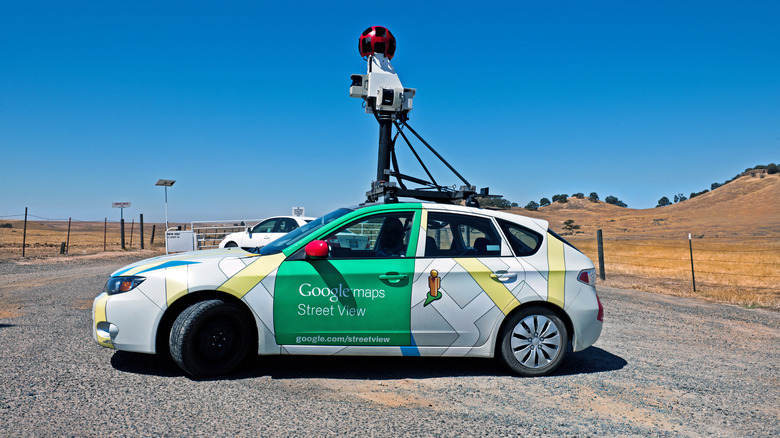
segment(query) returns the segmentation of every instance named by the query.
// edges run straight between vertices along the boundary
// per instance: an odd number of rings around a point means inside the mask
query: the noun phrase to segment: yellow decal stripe
[[[493,272],[485,265],[476,258],[456,258],[455,261],[466,270],[477,283],[482,288],[501,311],[506,315],[520,304],[504,284],[490,277]]]
[[[166,268],[165,270],[166,292],[166,297],[167,305],[170,306],[175,300],[188,293],[188,266],[178,266],[180,267]]]
[[[424,205],[421,211],[421,220],[420,224],[423,234],[427,233],[427,231],[426,226],[427,228],[428,212]]]
[[[548,233],[548,270],[549,274],[548,283],[548,301],[562,308],[564,307],[565,285],[565,277],[566,271],[564,255],[564,246],[563,242]]]
[[[94,323],[96,324],[100,322],[107,322],[106,311],[106,306],[109,296],[105,293],[99,297],[94,306]],[[97,341],[101,346],[111,348],[115,348],[110,338],[101,336],[97,333]]]
[[[217,290],[229,293],[239,298],[243,298],[247,293],[264,279],[269,274],[279,267],[280,264],[286,259],[283,253],[273,255],[260,257],[233,276],[220,286]]]

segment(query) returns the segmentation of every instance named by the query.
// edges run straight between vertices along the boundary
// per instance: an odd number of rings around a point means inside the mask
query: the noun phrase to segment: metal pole
[[[125,242],[125,225],[123,217],[120,221],[120,225],[121,243],[121,249],[124,250],[126,249]]]
[[[144,231],[143,214],[140,214],[140,249],[143,250],[144,248]]]
[[[131,229],[130,238],[129,247],[132,248],[133,235],[134,225],[134,217],[131,221]]]
[[[603,247],[603,237],[602,230],[598,228],[597,233],[598,259],[599,259],[599,274],[601,281],[605,280],[605,267]]]
[[[106,249],[107,231],[107,218],[104,218],[104,248],[103,250],[105,253]]]
[[[68,230],[67,235],[67,239],[65,249],[65,254],[69,254],[69,240],[71,228],[71,217],[69,217]]]
[[[689,246],[691,261],[692,280],[693,288],[693,292],[696,292],[695,275],[694,264],[692,246],[692,240],[690,232],[688,235],[689,239]]]
[[[28,209],[29,208],[25,207],[25,217],[24,221],[23,240],[22,251],[22,255],[23,259],[25,257],[26,237],[27,221]]]
[[[392,115],[388,112],[380,112],[378,116],[379,126],[380,124],[379,135],[379,140],[378,161],[376,182],[387,181],[389,177],[385,174],[385,170],[389,170],[390,166],[390,157],[392,149]]]
[[[167,187],[166,185],[164,189],[165,191],[165,221],[166,223],[165,232],[166,234],[169,227],[168,222],[168,209],[167,202],[168,204],[167,195]]]

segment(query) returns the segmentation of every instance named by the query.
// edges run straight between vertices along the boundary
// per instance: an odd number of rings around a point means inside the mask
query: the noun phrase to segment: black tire
[[[226,243],[225,248],[229,248],[238,247],[237,243],[231,241]]]
[[[565,357],[569,341],[569,335],[566,325],[556,313],[544,307],[538,306],[530,306],[510,316],[500,336],[500,343],[497,355],[510,370],[520,376],[531,377],[547,375],[551,373],[558,367]]]
[[[197,303],[187,308],[177,317],[172,326],[169,339],[169,347],[172,358],[182,370],[194,377],[225,375],[236,368],[244,359],[254,344],[254,325],[250,317],[244,309],[233,303],[216,299]]]

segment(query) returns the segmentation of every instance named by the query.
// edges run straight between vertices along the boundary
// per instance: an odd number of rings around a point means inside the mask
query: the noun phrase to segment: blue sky
[[[633,208],[653,208],[660,197],[702,190],[756,164],[780,163],[780,3],[775,1],[666,1],[352,2],[343,5],[326,2],[6,1],[0,3],[0,217],[22,214],[27,206],[36,217],[88,220],[119,219],[110,203],[129,200],[126,219],[143,212],[146,221],[164,221],[163,190],[153,184],[161,178],[178,181],[169,191],[170,221],[254,218],[290,213],[292,206],[304,206],[308,215],[320,215],[338,207],[362,202],[376,169],[378,129],[374,118],[363,113],[360,100],[348,97],[349,74],[365,73],[366,65],[357,52],[358,35],[372,24],[388,27],[399,42],[393,63],[405,87],[418,89],[409,123],[472,183],[520,204],[561,193],[589,192],[616,196]],[[422,175],[409,152],[398,145],[403,172]],[[439,182],[460,183],[454,176],[434,165]]]

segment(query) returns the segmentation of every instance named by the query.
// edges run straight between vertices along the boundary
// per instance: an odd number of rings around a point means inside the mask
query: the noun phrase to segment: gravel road
[[[252,359],[236,373],[224,379],[199,381],[186,378],[172,363],[147,355],[117,352],[97,346],[90,336],[90,305],[111,271],[139,257],[131,255],[112,259],[81,258],[64,261],[0,262],[0,429],[0,436],[221,436],[363,435],[482,436],[780,436],[780,313],[610,288],[599,288],[606,315],[603,335],[594,347],[571,355],[554,376],[541,378],[510,377],[495,361],[480,359],[269,357]]]

